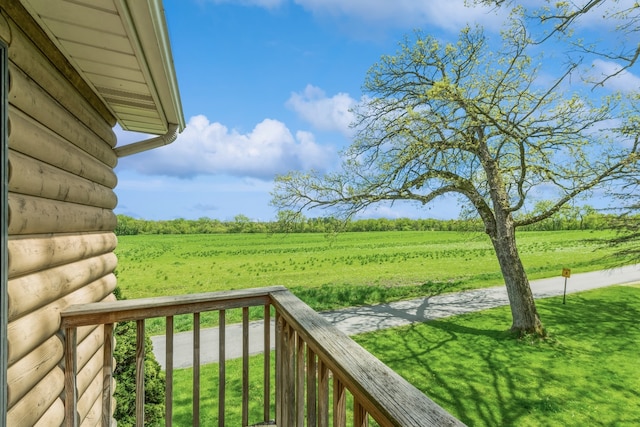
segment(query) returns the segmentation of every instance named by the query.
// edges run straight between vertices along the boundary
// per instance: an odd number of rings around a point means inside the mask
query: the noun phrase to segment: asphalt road
[[[501,306],[508,305],[506,289],[504,285],[494,287],[435,296],[372,306],[356,307],[319,313],[346,334],[351,335],[404,325]],[[608,286],[640,282],[640,264],[595,272],[574,274],[567,280],[567,294]],[[193,336],[192,331],[174,334],[174,368],[183,368],[192,366],[193,358]],[[219,333],[218,328],[209,328],[200,330],[200,364],[214,363],[218,361],[218,347]],[[564,277],[554,277],[530,282],[535,299],[562,295],[564,288]],[[226,326],[225,346],[226,360],[242,356],[242,328],[239,323]],[[251,354],[261,353],[263,349],[263,322],[250,322],[249,347]],[[152,336],[154,355],[164,370],[165,363],[165,336]],[[271,348],[274,348],[274,335],[272,321]],[[566,303],[572,303],[569,296]]]

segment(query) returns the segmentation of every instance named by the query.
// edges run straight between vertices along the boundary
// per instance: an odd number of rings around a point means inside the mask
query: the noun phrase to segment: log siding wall
[[[114,190],[117,181],[113,169],[118,161],[112,149],[117,141],[112,128],[115,122],[102,108],[95,108],[97,99],[87,99],[86,87],[79,87],[78,75],[70,75],[68,64],[62,63],[60,53],[53,50],[26,12],[14,3],[0,0],[0,40],[8,45],[9,88],[8,93],[8,221],[7,310],[7,426],[60,425],[63,421],[64,370],[63,337],[60,328],[60,312],[73,304],[113,300],[116,238],[113,232],[117,221],[113,211],[117,202]],[[82,425],[95,425],[101,417],[102,372],[104,335],[103,326],[78,329],[78,415]]]

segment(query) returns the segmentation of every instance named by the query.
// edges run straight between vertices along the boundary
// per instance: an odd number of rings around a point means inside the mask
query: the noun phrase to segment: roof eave
[[[150,83],[160,102],[167,124],[167,132],[172,125],[178,125],[178,133],[184,129],[185,125],[177,80],[167,25],[161,0],[148,0],[144,1],[132,0],[116,0],[119,8],[127,17],[128,31],[138,41],[137,45],[141,50],[137,52],[149,73]]]

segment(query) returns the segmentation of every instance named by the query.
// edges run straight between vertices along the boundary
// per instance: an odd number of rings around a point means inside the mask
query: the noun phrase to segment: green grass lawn
[[[360,335],[355,340],[469,426],[640,426],[640,287],[620,286],[571,295],[563,306],[559,297],[537,301],[542,320],[550,333],[550,338],[545,340],[515,340],[504,330],[510,321],[509,308],[505,307],[396,329]]]
[[[157,235],[120,236],[116,253],[120,261],[116,272],[121,293],[127,298],[183,294],[278,285],[284,285],[317,311],[379,303],[502,284],[502,279],[495,255],[487,236],[481,233],[449,232],[404,232],[376,232],[346,233],[331,237],[321,234],[269,235],[265,234]],[[519,249],[530,279],[557,276],[563,267],[570,267],[573,273],[611,267],[611,249],[603,248],[601,242],[612,235],[612,231],[561,231],[557,232],[523,232],[518,234]],[[148,328],[151,334],[163,333],[162,321],[151,321]],[[176,319],[176,330],[189,330],[191,319]],[[204,315],[203,326],[214,325],[216,316]],[[251,318],[259,317],[261,311],[257,310]]]
[[[640,286],[618,286],[570,295],[565,306],[558,297],[538,301],[539,311],[551,335],[546,340],[516,339],[504,330],[510,321],[509,308],[505,307],[399,328],[356,336],[355,340],[460,420],[471,426],[633,426],[640,425],[640,322]],[[218,364],[212,364],[202,367],[201,421],[205,426],[217,423]],[[191,369],[182,369],[175,372],[174,389],[175,425],[191,424]],[[227,425],[240,425],[241,359],[227,361]],[[262,420],[262,356],[251,357],[251,420]]]

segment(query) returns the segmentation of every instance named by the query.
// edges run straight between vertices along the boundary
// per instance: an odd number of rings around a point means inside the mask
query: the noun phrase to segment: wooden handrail
[[[380,423],[393,426],[413,426],[417,427],[434,426],[459,426],[463,424],[416,388],[319,315],[288,290],[271,292],[272,303],[288,324],[292,326],[309,347],[341,382],[346,386],[360,405]]]
[[[269,303],[271,293],[286,290],[286,288],[281,286],[270,287],[183,295],[102,302],[74,305],[61,312],[62,328],[104,324],[143,319],[171,316],[224,309],[241,308],[247,306],[263,305]]]
[[[144,321],[149,318],[165,317],[167,321],[166,388],[167,425],[171,425],[173,364],[173,316],[180,314],[194,314],[194,351],[193,399],[199,399],[200,336],[200,312],[219,311],[219,382],[225,383],[225,313],[227,309],[242,308],[243,359],[242,398],[241,414],[243,425],[249,424],[248,407],[249,307],[264,305],[264,423],[269,422],[271,414],[270,395],[275,385],[276,421],[278,427],[344,426],[350,413],[355,427],[368,427],[370,415],[381,426],[425,427],[430,426],[459,426],[463,424],[327,321],[284,287],[276,287],[86,304],[70,307],[61,313],[63,329],[66,335],[65,352],[65,425],[74,426],[79,422],[76,410],[76,391],[77,327],[105,324],[105,336],[109,341],[104,347],[104,361],[112,360],[112,329],[115,322],[137,321],[136,383],[138,400],[136,412],[138,425],[144,425],[144,380]],[[111,414],[112,366],[106,362],[104,369],[103,413]],[[276,379],[271,382],[270,332],[271,308],[275,308],[276,340],[275,363]],[[219,426],[225,426],[225,387],[219,387]],[[193,425],[199,425],[199,405],[194,401]],[[353,396],[354,407],[346,408],[346,392]],[[109,414],[103,418],[103,426],[110,425]],[[333,419],[328,418],[333,407]]]

